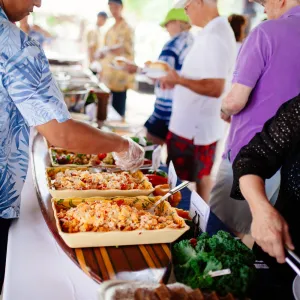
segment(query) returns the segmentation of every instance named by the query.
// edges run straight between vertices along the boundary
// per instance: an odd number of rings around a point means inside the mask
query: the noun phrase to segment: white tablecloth
[[[94,281],[81,271],[61,249],[55,241],[44,220],[39,207],[32,180],[31,169],[29,169],[27,179],[22,193],[21,216],[19,220],[13,222],[9,234],[8,249],[5,281],[3,295],[3,300],[96,300],[99,287]]]

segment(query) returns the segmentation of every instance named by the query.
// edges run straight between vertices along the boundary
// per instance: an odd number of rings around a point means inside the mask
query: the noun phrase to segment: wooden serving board
[[[31,150],[31,159],[33,174],[33,178],[41,211],[48,226],[56,241],[73,262],[85,272],[89,276],[99,283],[112,279],[120,279],[126,276],[130,278],[131,276],[137,279],[145,280],[145,276],[149,278],[152,282],[167,282],[171,271],[171,260],[170,245],[164,244],[115,247],[88,248],[80,249],[71,249],[66,245],[58,233],[52,208],[51,199],[47,186],[47,182],[45,172],[46,167],[50,166],[50,160],[47,147],[41,135],[37,134],[34,139]],[[140,270],[143,276],[138,276]]]

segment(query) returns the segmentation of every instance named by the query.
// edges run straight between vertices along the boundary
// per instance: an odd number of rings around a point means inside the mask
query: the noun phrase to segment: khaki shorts
[[[249,234],[251,229],[252,217],[248,203],[245,201],[236,200],[230,197],[233,181],[233,174],[232,165],[229,159],[223,159],[219,169],[214,187],[211,193],[209,204],[213,213],[215,213],[218,217],[228,228],[234,232]],[[271,204],[275,205],[278,197],[280,185],[280,171],[278,171],[272,178],[266,181],[266,192]]]

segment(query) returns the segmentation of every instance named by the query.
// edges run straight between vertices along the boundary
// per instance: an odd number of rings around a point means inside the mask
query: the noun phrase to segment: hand
[[[105,52],[101,51],[102,50],[97,50],[94,55],[93,59],[96,60],[100,59],[100,60],[105,58],[106,55]]]
[[[161,78],[160,79],[160,83],[162,88],[165,89],[170,89],[174,88],[177,83],[178,85],[180,81],[180,77],[179,75],[174,69],[170,69],[166,76]]]
[[[294,250],[294,247],[289,233],[289,229],[287,223],[279,213],[268,202],[267,206],[261,208],[257,215],[253,214],[253,220],[251,228],[251,232],[253,237],[258,245],[267,253],[271,256],[276,258],[279,263],[285,263],[285,252],[284,248],[286,245],[289,249]]]
[[[137,72],[138,68],[138,66],[134,64],[130,63],[128,63],[126,62],[124,67],[124,71],[128,72],[130,74],[135,74]]]
[[[121,47],[116,49],[111,49],[109,52],[114,55],[117,56],[121,56],[123,54],[124,50],[124,49],[125,48]]]
[[[113,152],[113,156],[116,162],[116,165],[120,167],[122,169],[128,171],[135,171],[139,169],[144,164],[144,160],[145,152],[143,148],[136,143],[130,138],[124,138],[127,140],[127,144],[128,146],[126,151],[119,152],[117,153]]]
[[[221,119],[228,123],[231,123],[231,116],[226,114],[222,111],[221,112]]]

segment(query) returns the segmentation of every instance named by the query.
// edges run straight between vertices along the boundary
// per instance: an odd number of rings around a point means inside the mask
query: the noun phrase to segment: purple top
[[[300,92],[300,5],[293,8],[283,15],[280,19],[267,21],[259,25],[248,37],[242,47],[238,57],[236,69],[234,74],[233,83],[239,83],[249,87],[253,88],[247,106],[238,114],[233,116],[229,135],[224,156],[227,157],[230,151],[230,161],[233,162],[242,147],[248,144],[255,134],[261,131],[265,122],[275,115],[280,106],[285,102],[297,96]]]

